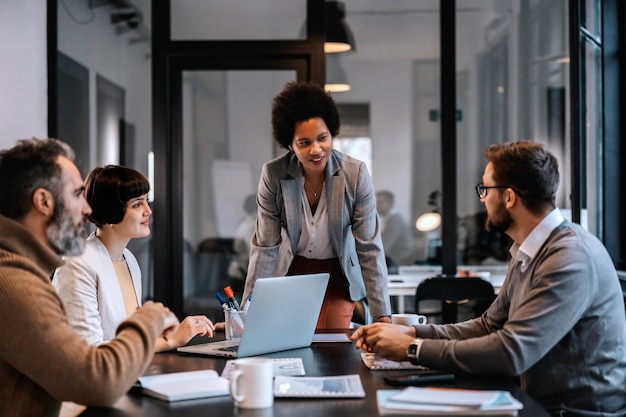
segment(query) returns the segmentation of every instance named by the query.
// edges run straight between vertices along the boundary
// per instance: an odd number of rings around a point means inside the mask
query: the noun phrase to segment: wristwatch
[[[414,365],[419,365],[419,354],[421,346],[423,339],[421,338],[415,338],[409,345],[406,350],[407,356],[410,362]]]

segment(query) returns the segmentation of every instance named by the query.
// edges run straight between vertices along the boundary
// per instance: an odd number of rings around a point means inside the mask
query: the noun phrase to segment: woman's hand
[[[159,352],[174,349],[183,346],[189,342],[193,337],[197,335],[213,337],[215,326],[205,315],[197,315],[195,316],[189,316],[184,319],[172,334],[170,334],[160,339],[157,343],[156,351]]]

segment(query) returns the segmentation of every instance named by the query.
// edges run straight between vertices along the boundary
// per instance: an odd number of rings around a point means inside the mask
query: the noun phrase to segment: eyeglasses
[[[482,199],[486,197],[488,188],[489,189],[504,189],[511,188],[515,193],[520,194],[515,188],[508,186],[486,186],[482,184],[484,183],[480,183],[475,186],[475,188],[476,192],[479,198]]]

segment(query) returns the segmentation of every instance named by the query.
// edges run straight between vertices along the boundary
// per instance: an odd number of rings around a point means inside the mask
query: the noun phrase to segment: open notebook
[[[257,279],[253,295],[247,314],[245,325],[241,339],[236,339],[182,347],[178,348],[178,352],[228,357],[245,357],[310,346],[312,340],[329,278],[329,273],[322,273]]]

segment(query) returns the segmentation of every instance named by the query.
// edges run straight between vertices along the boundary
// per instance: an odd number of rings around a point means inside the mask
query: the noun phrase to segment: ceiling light
[[[355,50],[356,45],[351,31],[345,21],[345,3],[338,1],[327,1],[325,4],[325,40],[324,49],[325,53],[337,53]]]
[[[326,91],[333,92],[342,92],[349,91],[351,87],[348,82],[345,70],[341,67],[339,59],[339,55],[328,54],[325,56],[326,64],[326,82],[324,87]]]

